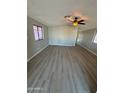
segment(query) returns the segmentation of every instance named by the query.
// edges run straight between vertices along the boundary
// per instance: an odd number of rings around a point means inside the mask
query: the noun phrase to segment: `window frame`
[[[95,32],[94,35],[92,42],[95,44],[97,44],[97,40],[95,40],[97,37],[97,32]]]
[[[43,40],[44,38],[44,32],[43,27],[35,24],[33,24],[33,28],[34,36],[35,41],[37,41]],[[37,27],[37,31],[38,39],[36,40],[35,35],[35,34],[34,30],[35,32],[34,27],[35,25]],[[38,28],[39,26],[41,29],[42,36],[40,38]]]

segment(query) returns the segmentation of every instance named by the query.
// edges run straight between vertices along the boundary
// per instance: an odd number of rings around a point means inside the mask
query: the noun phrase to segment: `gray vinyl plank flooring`
[[[96,56],[92,54],[86,50],[79,46],[72,47],[64,46],[49,46],[31,60],[27,64],[27,92],[30,93],[95,93],[97,89],[97,60]]]

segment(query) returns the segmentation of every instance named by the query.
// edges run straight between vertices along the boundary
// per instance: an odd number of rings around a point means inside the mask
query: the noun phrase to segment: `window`
[[[43,31],[42,27],[40,26],[33,25],[34,35],[34,37],[36,41],[39,40],[43,39],[44,38]]]
[[[96,34],[93,42],[96,43],[97,43],[97,34]]]

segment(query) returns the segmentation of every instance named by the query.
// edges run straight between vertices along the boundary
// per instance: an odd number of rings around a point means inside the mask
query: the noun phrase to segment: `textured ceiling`
[[[56,26],[67,25],[67,23],[64,18],[64,16],[69,15],[73,15],[75,16],[80,15],[84,16],[84,18],[86,23],[85,27],[84,25],[80,26],[80,27],[85,29],[96,28],[97,24],[97,1],[95,0],[27,0],[28,6],[27,4],[27,8],[28,16],[29,16],[40,22],[41,22],[47,25],[48,26]]]

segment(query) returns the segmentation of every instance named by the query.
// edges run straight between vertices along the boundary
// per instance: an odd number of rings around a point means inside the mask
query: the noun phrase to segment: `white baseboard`
[[[76,45],[72,45],[62,44],[51,44],[49,45],[61,46],[74,46]]]
[[[52,43],[48,44],[51,45],[64,46],[75,46],[75,42],[74,44],[70,44],[60,43]]]
[[[85,47],[78,44],[80,46],[87,50],[93,54],[97,56],[97,54],[91,50]]]
[[[49,44],[47,45],[34,54],[33,56],[29,58],[27,62],[28,62],[34,57],[42,51],[49,46]]]

